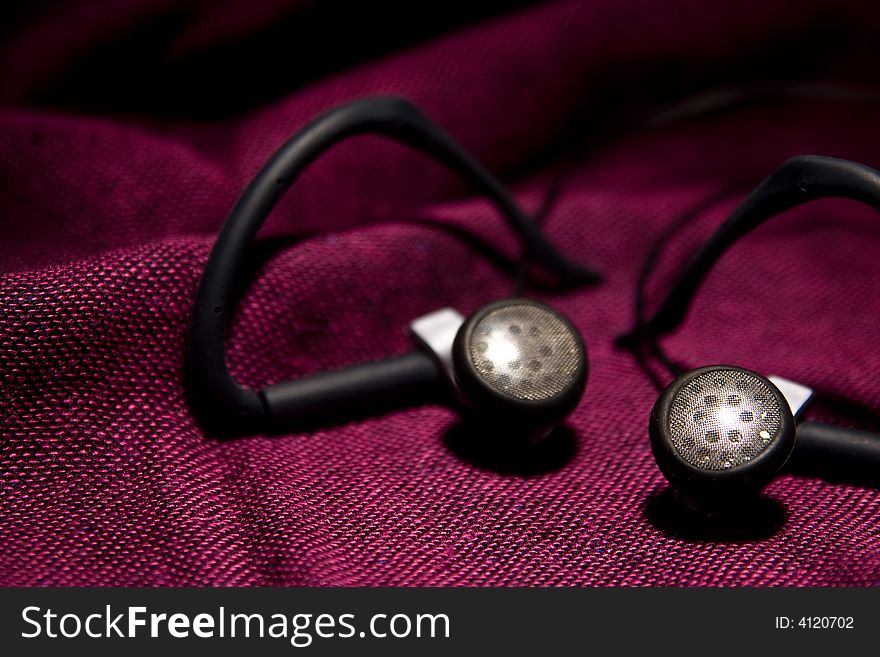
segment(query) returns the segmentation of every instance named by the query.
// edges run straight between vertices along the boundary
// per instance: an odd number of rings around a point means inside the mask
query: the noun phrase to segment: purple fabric
[[[64,4],[45,14],[22,13],[7,28],[0,58],[0,207],[2,212],[0,307],[0,585],[880,585],[880,492],[801,476],[783,475],[768,488],[770,528],[755,535],[701,533],[676,516],[650,452],[645,425],[657,391],[630,355],[614,349],[613,338],[631,324],[635,277],[645,255],[667,226],[689,208],[736,181],[760,179],[790,155],[829,154],[880,166],[877,106],[804,101],[758,105],[637,131],[632,122],[668,100],[713,85],[796,77],[862,84],[873,82],[880,55],[876,48],[876,2],[764,2],[555,2],[500,12],[425,39],[302,77],[311,60],[273,62],[275,75],[301,81],[233,113],[198,116],[198,104],[179,108],[154,79],[145,91],[164,110],[72,102],[70,77],[107,64],[100,55],[123,45],[164,67],[260,34],[280,22],[334,38],[326,24],[310,25],[309,3],[217,3],[144,1]],[[534,211],[563,168],[556,148],[584,136],[545,228],[566,251],[607,272],[603,286],[539,297],[572,317],[590,346],[591,370],[586,396],[570,421],[577,450],[561,467],[526,476],[474,464],[443,441],[457,416],[443,407],[422,407],[307,434],[218,441],[197,428],[186,404],[181,377],[184,342],[194,290],[216,232],[240,190],[274,148],[319,111],[372,92],[404,94],[510,183],[524,207]],[[393,144],[366,137],[343,145],[316,164],[278,207],[263,234],[303,237],[279,244],[249,288],[230,329],[229,363],[241,381],[253,386],[408,350],[404,328],[414,317],[447,304],[466,312],[511,292],[511,278],[443,223],[516,251],[501,222],[444,170]],[[848,202],[824,202],[796,211],[752,234],[724,258],[698,298],[686,327],[665,342],[672,355],[694,365],[725,361],[786,376],[869,407],[880,408],[880,299],[877,290],[880,232],[875,214]],[[746,185],[712,207],[669,250],[651,290],[654,299],[677,262],[743,197]],[[141,27],[167,26],[144,40]]]

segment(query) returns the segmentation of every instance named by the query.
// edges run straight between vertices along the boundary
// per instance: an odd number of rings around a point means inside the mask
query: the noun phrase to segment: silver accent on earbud
[[[465,318],[459,312],[452,308],[446,307],[418,318],[411,322],[410,331],[417,340],[433,354],[442,367],[450,382],[455,383],[455,379],[452,358],[452,349],[455,337]]]
[[[814,395],[814,391],[808,387],[781,377],[773,375],[767,377],[779,390],[785,398],[790,408],[793,417],[797,420],[808,404],[812,399]]]
[[[553,398],[569,388],[583,366],[583,352],[569,325],[552,312],[537,305],[517,303],[497,307],[479,320],[471,334],[470,343],[466,345],[467,353],[478,375],[494,389],[515,399],[527,401],[543,401]]]
[[[760,377],[732,369],[717,369],[698,376],[684,385],[671,402],[669,414],[669,430],[673,446],[683,459],[692,465],[705,470],[724,470],[741,465],[759,456],[776,438],[782,426],[782,413],[777,397]]]

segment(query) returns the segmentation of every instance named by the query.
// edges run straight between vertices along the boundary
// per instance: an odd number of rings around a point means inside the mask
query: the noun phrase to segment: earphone
[[[777,377],[766,377],[744,368],[730,365],[713,365],[681,373],[670,367],[677,376],[661,395],[651,410],[649,425],[651,447],[659,468],[669,482],[693,504],[710,508],[724,506],[761,491],[794,455],[825,459],[829,473],[880,473],[880,434],[812,422],[795,423],[813,394],[808,387]],[[790,159],[765,179],[685,264],[655,312],[647,319],[638,318],[636,329],[622,340],[632,347],[648,346],[654,354],[662,354],[658,339],[682,325],[692,301],[713,265],[739,238],[776,215],[807,202],[829,196],[857,200],[880,211],[880,172],[857,163],[828,157],[804,156]]]
[[[279,199],[309,164],[340,140],[359,134],[378,134],[393,138],[429,155],[453,169],[491,200],[521,241],[523,255],[565,284],[583,284],[597,281],[600,275],[564,258],[519,207],[498,180],[407,100],[395,97],[370,97],[343,105],[320,116],[280,147],[242,193],[217,237],[200,282],[194,306],[187,353],[187,375],[193,409],[202,424],[223,435],[291,431],[383,409],[443,400],[451,389],[463,410],[497,423],[499,428],[529,437],[545,434],[573,410],[583,395],[588,371],[586,351],[579,332],[567,318],[538,301],[516,298],[490,303],[466,319],[450,308],[414,320],[410,328],[421,348],[408,354],[376,362],[360,364],[269,385],[258,391],[243,387],[233,379],[226,364],[224,334],[246,257],[256,234]]]

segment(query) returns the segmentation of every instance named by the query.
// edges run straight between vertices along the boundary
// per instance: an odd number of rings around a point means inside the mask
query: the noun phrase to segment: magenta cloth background
[[[635,275],[649,248],[679,215],[737,181],[757,181],[790,155],[809,153],[849,157],[880,167],[878,105],[801,100],[753,105],[651,128],[635,127],[657,107],[693,91],[724,84],[796,78],[862,85],[876,82],[878,7],[872,2],[621,1],[555,2],[492,11],[407,42],[405,26],[383,28],[389,47],[364,39],[326,66],[306,54],[257,62],[261,34],[286,25],[327,51],[346,44],[312,2],[73,2],[17,11],[5,27],[0,62],[0,441],[0,585],[880,585],[880,491],[787,474],[768,487],[768,508],[785,518],[755,535],[707,533],[677,518],[649,450],[646,421],[657,391],[629,354],[614,349],[613,338],[631,324]],[[564,170],[568,177],[544,225],[565,251],[607,273],[600,287],[537,296],[568,314],[586,337],[592,364],[586,397],[569,422],[577,443],[572,459],[555,470],[525,476],[471,463],[443,441],[458,416],[439,406],[412,409],[307,434],[218,441],[199,430],[188,409],[181,379],[184,343],[195,288],[214,236],[243,185],[277,146],[319,111],[373,92],[404,94],[507,181],[525,207],[534,211]],[[344,144],[315,165],[279,206],[261,236],[293,236],[277,243],[248,290],[230,332],[229,361],[239,379],[253,386],[408,350],[407,322],[445,304],[467,312],[511,292],[511,278],[447,225],[516,252],[500,220],[444,170],[399,146],[366,137]],[[672,355],[694,365],[724,361],[791,378],[871,408],[880,408],[880,225],[874,213],[849,202],[823,202],[795,211],[752,234],[724,258],[702,292],[684,329],[664,342]],[[651,289],[653,299],[689,246],[719,223],[748,189],[747,184],[712,206],[670,249]],[[149,67],[170,70],[182,62],[187,76],[165,84]],[[249,38],[235,68],[220,54]],[[560,147],[581,144],[562,161]],[[240,84],[254,91],[233,100]]]

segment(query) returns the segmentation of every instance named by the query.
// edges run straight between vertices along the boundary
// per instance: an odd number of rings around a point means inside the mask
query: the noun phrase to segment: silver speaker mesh
[[[780,429],[782,420],[781,411],[777,398],[760,378],[735,370],[720,369],[697,376],[683,387],[672,401],[669,416],[669,429],[674,447],[687,462],[702,469],[721,470],[739,466],[761,454],[773,441]]]
[[[526,304],[512,304],[500,307],[488,313],[474,327],[468,347],[469,355],[479,375],[492,387],[508,395],[521,400],[538,401],[550,399],[568,388],[574,380],[583,359],[583,353],[569,326],[554,314],[540,307]]]

